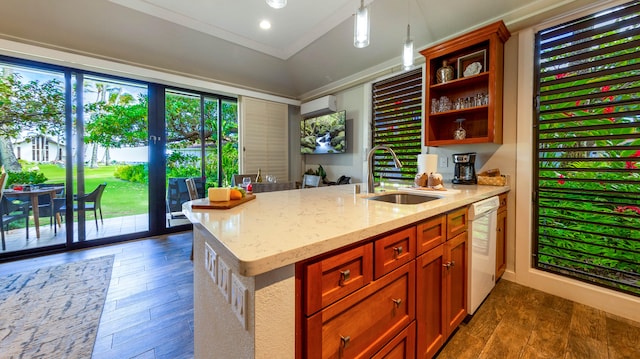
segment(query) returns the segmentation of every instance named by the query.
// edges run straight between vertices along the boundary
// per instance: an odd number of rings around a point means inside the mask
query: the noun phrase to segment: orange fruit
[[[237,189],[231,189],[230,192],[230,199],[233,200],[237,200],[242,198],[242,192]]]

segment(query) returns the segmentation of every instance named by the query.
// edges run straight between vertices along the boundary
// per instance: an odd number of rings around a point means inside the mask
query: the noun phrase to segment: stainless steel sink
[[[420,195],[405,193],[390,193],[367,198],[370,200],[380,201],[397,204],[418,204],[434,200],[440,199],[440,197],[432,196]]]

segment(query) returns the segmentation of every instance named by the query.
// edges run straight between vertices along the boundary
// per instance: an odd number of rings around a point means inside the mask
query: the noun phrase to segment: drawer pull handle
[[[350,336],[342,336],[341,334],[340,338],[341,342],[341,346],[344,348],[347,348],[349,346],[350,342]]]
[[[453,267],[455,266],[455,261],[451,261],[450,263],[452,264],[450,264],[452,268]]]
[[[401,255],[403,251],[403,247],[401,246],[397,247],[395,247],[393,248],[394,254],[396,258],[400,256]]]
[[[443,263],[443,267],[444,267],[448,270],[453,266],[452,262],[448,262],[444,264]]]
[[[395,303],[396,307],[400,307],[402,303],[402,299],[400,298],[396,299],[392,299],[392,301]]]
[[[342,284],[350,279],[350,270],[346,269],[348,270],[340,271],[340,283],[342,286]]]

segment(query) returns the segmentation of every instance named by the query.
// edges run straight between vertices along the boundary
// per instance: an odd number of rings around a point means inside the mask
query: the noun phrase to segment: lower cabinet
[[[417,258],[416,310],[417,332],[417,358],[431,358],[436,354],[450,335],[466,316],[467,280],[467,232],[463,232],[435,248],[428,251]]]
[[[414,303],[415,293],[415,263],[412,261],[369,285],[320,311],[307,319],[307,349],[306,358],[339,358],[370,357],[378,351],[399,332],[413,321],[415,316],[415,307]]]
[[[467,208],[465,207],[420,222],[385,235],[296,265],[298,284],[297,318],[298,323],[297,356],[307,358],[432,358],[466,315],[467,245]]]

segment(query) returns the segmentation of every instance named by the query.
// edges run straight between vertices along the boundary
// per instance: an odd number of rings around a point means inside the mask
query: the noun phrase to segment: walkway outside
[[[7,248],[4,252],[9,252],[27,249],[36,248],[58,244],[64,244],[66,241],[66,224],[63,222],[61,227],[57,227],[57,235],[54,231],[54,228],[45,221],[40,224],[40,239],[36,238],[35,229],[30,220],[29,235],[29,239],[25,239],[25,229],[21,228],[8,230],[5,234]],[[90,240],[107,237],[139,232],[148,231],[148,214],[143,214],[130,216],[110,218],[104,218],[104,225],[98,221],[99,225],[97,231],[92,214],[87,214],[86,225],[86,240]],[[73,241],[77,241],[77,222],[74,224],[76,231]]]

